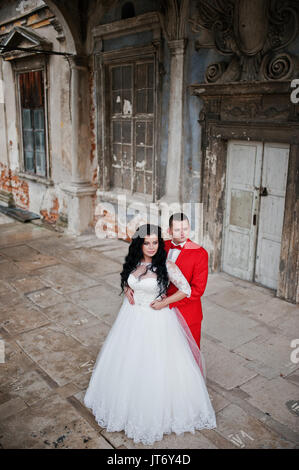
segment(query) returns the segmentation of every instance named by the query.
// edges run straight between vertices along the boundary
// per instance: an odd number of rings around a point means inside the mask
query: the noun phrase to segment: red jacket
[[[201,299],[206,287],[208,276],[208,253],[203,247],[193,242],[188,238],[181,252],[178,256],[175,264],[178,266],[189,283],[191,287],[191,296],[183,299],[174,303],[169,304],[169,308],[177,307],[187,322],[188,326],[201,323],[203,315],[202,312]],[[178,290],[174,284],[170,283],[167,292],[167,296],[170,296]],[[167,255],[170,248],[171,240],[165,240],[165,248]]]

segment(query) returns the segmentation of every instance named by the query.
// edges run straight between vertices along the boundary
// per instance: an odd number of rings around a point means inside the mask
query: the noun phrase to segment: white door
[[[253,223],[253,219],[258,207],[258,201],[259,185],[261,176],[262,146],[261,142],[231,141],[228,144],[228,150],[226,188],[226,206],[224,228],[224,253],[222,267],[223,271],[246,280],[252,280],[253,276],[255,255],[255,245],[257,225]]]
[[[281,239],[283,224],[285,196],[288,168],[289,146],[281,144],[274,144],[266,143],[264,146],[264,152],[262,168],[261,194],[260,203],[256,261],[255,280],[266,286],[276,289],[278,280],[279,264],[281,245]]]
[[[282,144],[264,144],[260,142],[230,141],[228,147],[226,190],[226,202],[224,220],[224,232],[222,266],[223,271],[246,280],[254,280],[268,287],[276,288],[277,284],[285,195],[288,161],[289,146]]]

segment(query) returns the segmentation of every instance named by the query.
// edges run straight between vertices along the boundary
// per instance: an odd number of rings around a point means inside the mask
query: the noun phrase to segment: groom
[[[169,220],[169,227],[168,232],[172,240],[165,240],[165,249],[168,255],[167,258],[176,263],[191,286],[191,296],[183,299],[174,303],[169,304],[169,308],[177,307],[185,319],[194,338],[199,348],[200,348],[202,313],[201,299],[206,287],[208,276],[208,253],[203,247],[193,242],[188,238],[190,233],[190,226],[189,221],[186,215],[182,213],[176,213],[171,216]],[[171,295],[178,290],[171,282],[167,291],[167,296]]]

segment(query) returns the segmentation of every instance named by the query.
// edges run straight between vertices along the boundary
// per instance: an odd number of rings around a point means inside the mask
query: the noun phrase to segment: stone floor
[[[99,449],[150,448],[188,449],[199,448],[298,448],[299,372],[293,340],[299,338],[298,324],[299,307],[274,297],[274,291],[223,274],[210,274],[206,291],[203,298],[202,350],[206,359],[208,389],[217,416],[217,429],[179,435],[172,434],[151,446],[137,445],[122,432],[109,433],[99,427],[90,411],[82,403],[95,359],[106,336],[115,319],[122,300],[119,294],[119,274],[128,246],[126,242],[116,239],[100,240],[93,236],[72,237],[40,226],[40,221],[24,224],[0,214],[0,346],[4,347],[4,362],[0,363],[0,448],[95,448]]]

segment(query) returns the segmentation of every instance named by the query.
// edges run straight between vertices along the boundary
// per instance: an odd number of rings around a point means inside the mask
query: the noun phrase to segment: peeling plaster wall
[[[68,200],[60,185],[70,182],[71,175],[71,126],[69,101],[70,93],[70,70],[67,60],[61,56],[51,55],[48,61],[48,98],[47,102],[48,110],[48,156],[50,164],[50,177],[53,183],[44,184],[18,175],[20,168],[21,154],[20,131],[17,124],[17,100],[13,70],[9,61],[0,60],[5,92],[3,108],[0,114],[1,143],[0,162],[0,188],[13,193],[16,206],[35,212],[50,223],[56,223],[60,213],[67,214],[68,210]],[[66,42],[58,42],[57,37],[57,32],[46,18],[51,17],[51,12],[47,12],[45,8],[34,10],[36,8],[43,5],[43,2],[33,0],[24,2],[17,1],[6,4],[6,9],[1,7],[1,21],[8,20],[14,18],[13,23],[4,24],[1,29],[2,34],[9,32],[14,25],[21,24],[17,19],[19,15],[29,14],[22,17],[22,25],[32,29],[36,33],[50,40],[53,44],[53,50],[60,51],[67,51],[68,46]],[[38,23],[39,19],[44,21]]]

